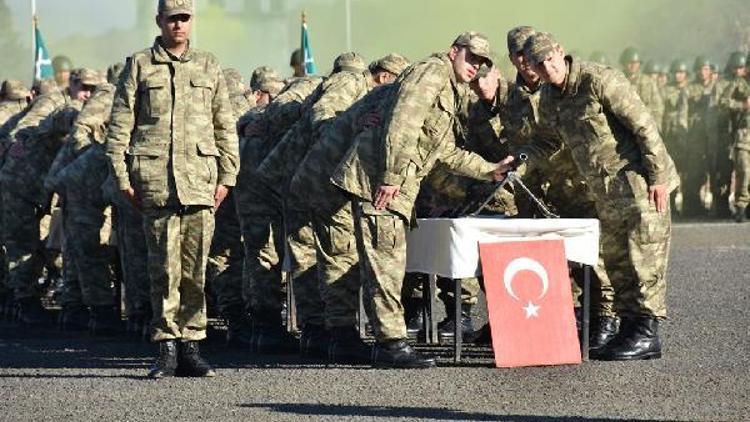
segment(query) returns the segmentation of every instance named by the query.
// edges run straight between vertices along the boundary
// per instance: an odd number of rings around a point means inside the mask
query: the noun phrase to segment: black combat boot
[[[353,327],[337,327],[332,329],[331,334],[331,339],[328,351],[328,356],[331,363],[355,365],[360,364],[370,364],[372,361],[372,347],[362,340],[357,329]]]
[[[89,324],[89,328],[92,335],[99,336],[111,336],[120,334],[122,331],[122,323],[119,311],[115,306],[96,306],[91,308],[91,314]]]
[[[236,313],[231,313],[225,317],[227,324],[226,342],[227,346],[235,348],[250,350],[252,342],[252,323],[248,314],[241,312]]]
[[[738,223],[744,223],[746,220],[746,208],[744,207],[738,207],[736,208],[735,217],[735,221]]]
[[[404,312],[404,316],[408,337],[415,338],[418,336],[419,332],[423,330],[424,324],[424,312],[422,299],[416,298],[411,298],[403,300]]]
[[[376,343],[372,352],[372,362],[375,367],[388,368],[427,368],[434,367],[436,363],[434,358],[422,355],[411,347],[404,339],[399,340],[392,340]]]
[[[291,334],[279,323],[274,323],[254,322],[253,325],[251,350],[259,354],[275,354],[279,355],[294,354],[298,353],[299,349],[299,341]]]
[[[591,329],[589,337],[589,351],[591,359],[599,359],[598,355],[604,348],[617,334],[620,327],[619,320],[615,317],[602,315],[594,320]]]
[[[469,343],[473,343],[478,345],[491,346],[492,344],[492,340],[491,331],[489,323],[485,323],[479,330],[475,331],[468,336],[466,336],[464,340]]]
[[[315,324],[306,324],[302,329],[299,341],[299,351],[301,356],[305,357],[322,359],[327,357],[329,345],[331,338],[330,333],[326,330],[324,326]]]
[[[471,314],[472,305],[466,304],[461,304],[461,316],[462,338],[467,338],[473,335],[474,331],[473,326],[473,320]],[[446,318],[438,324],[439,336],[452,338],[455,333],[455,327],[456,321],[454,309],[450,308],[447,312]]]
[[[623,319],[620,333],[605,346],[599,354],[598,359],[605,360],[644,360],[661,358],[661,345],[658,333],[658,319],[650,316],[640,316],[633,319]]]
[[[65,305],[59,315],[59,326],[60,330],[65,332],[86,331],[88,327],[90,316],[88,308],[82,305],[79,304],[75,305]]]
[[[177,366],[177,344],[176,340],[164,340],[159,342],[159,355],[154,364],[150,369],[148,376],[154,379],[161,379],[159,378],[174,376]]]
[[[175,372],[176,376],[193,377],[212,377],[216,376],[216,372],[200,355],[198,342],[194,341],[187,341],[179,344],[178,351],[177,368]]]
[[[21,324],[30,327],[40,328],[49,326],[54,323],[49,312],[43,307],[39,298],[32,297],[30,298],[18,299],[19,313],[18,317]]]

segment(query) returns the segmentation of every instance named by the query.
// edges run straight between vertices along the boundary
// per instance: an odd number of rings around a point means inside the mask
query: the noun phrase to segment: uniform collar
[[[569,55],[565,57],[566,65],[568,69],[564,83],[563,88],[561,92],[562,94],[575,95],[577,92],[581,74],[581,66],[580,62],[574,60],[572,56]]]
[[[192,59],[193,51],[188,42],[188,48],[181,57],[177,57],[165,49],[163,45],[161,36],[157,36],[155,40],[152,48],[152,52],[153,60],[158,63],[167,63],[175,61],[186,62],[190,61]]]

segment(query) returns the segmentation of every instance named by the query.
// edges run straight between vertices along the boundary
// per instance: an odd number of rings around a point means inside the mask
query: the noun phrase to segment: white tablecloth
[[[567,260],[593,266],[597,263],[599,250],[599,221],[595,219],[513,219],[477,217],[475,218],[441,219],[418,219],[419,227],[407,234],[407,271],[434,274],[451,278],[466,278],[480,275],[481,271],[479,264],[479,243],[551,239],[563,239]]]

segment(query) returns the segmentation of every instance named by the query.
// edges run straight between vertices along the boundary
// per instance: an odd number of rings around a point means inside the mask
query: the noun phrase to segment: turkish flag
[[[484,280],[496,367],[532,366],[581,363],[581,359],[572,300],[571,284],[562,240],[535,240],[479,244]]]

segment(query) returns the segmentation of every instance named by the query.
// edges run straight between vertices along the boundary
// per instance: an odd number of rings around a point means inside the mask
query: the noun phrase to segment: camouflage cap
[[[467,31],[462,33],[456,38],[452,44],[452,46],[459,46],[468,48],[472,53],[486,59],[491,66],[493,60],[490,50],[490,43],[486,36],[476,31]]]
[[[362,72],[366,69],[366,65],[364,61],[361,56],[354,52],[347,52],[339,55],[334,61],[333,68],[333,72],[345,71],[354,72]]]
[[[268,87],[270,82],[272,86],[281,83],[283,86],[283,82],[281,77],[273,68],[266,66],[260,66],[253,71],[250,82],[250,87],[252,91],[261,90],[266,91],[261,87]]]
[[[244,80],[242,76],[239,71],[233,68],[226,68],[222,70],[225,79],[231,96],[243,94],[246,89],[244,84]]]
[[[79,69],[75,78],[72,79],[77,80],[82,84],[92,86],[97,86],[103,83],[104,76],[99,72],[93,69],[85,68]]]
[[[180,14],[184,14],[193,15],[193,0],[159,0],[158,7],[158,11],[159,15],[166,16],[172,16]]]
[[[258,90],[268,93],[272,96],[278,95],[285,86],[285,84],[282,80],[270,79],[265,79],[258,84]]]
[[[534,64],[540,63],[547,59],[547,58],[559,44],[549,32],[538,32],[528,38],[524,45],[524,55]]]
[[[518,53],[523,51],[524,44],[528,38],[536,33],[536,31],[533,27],[529,26],[518,26],[511,29],[507,34],[507,42],[508,52],[514,55]]]
[[[9,100],[21,100],[26,98],[29,94],[29,90],[22,81],[18,80],[7,80],[2,83],[1,93],[3,98]]]
[[[405,57],[396,53],[393,53],[381,58],[370,64],[369,68],[374,74],[379,68],[395,75],[398,75],[410,65],[410,61]]]

